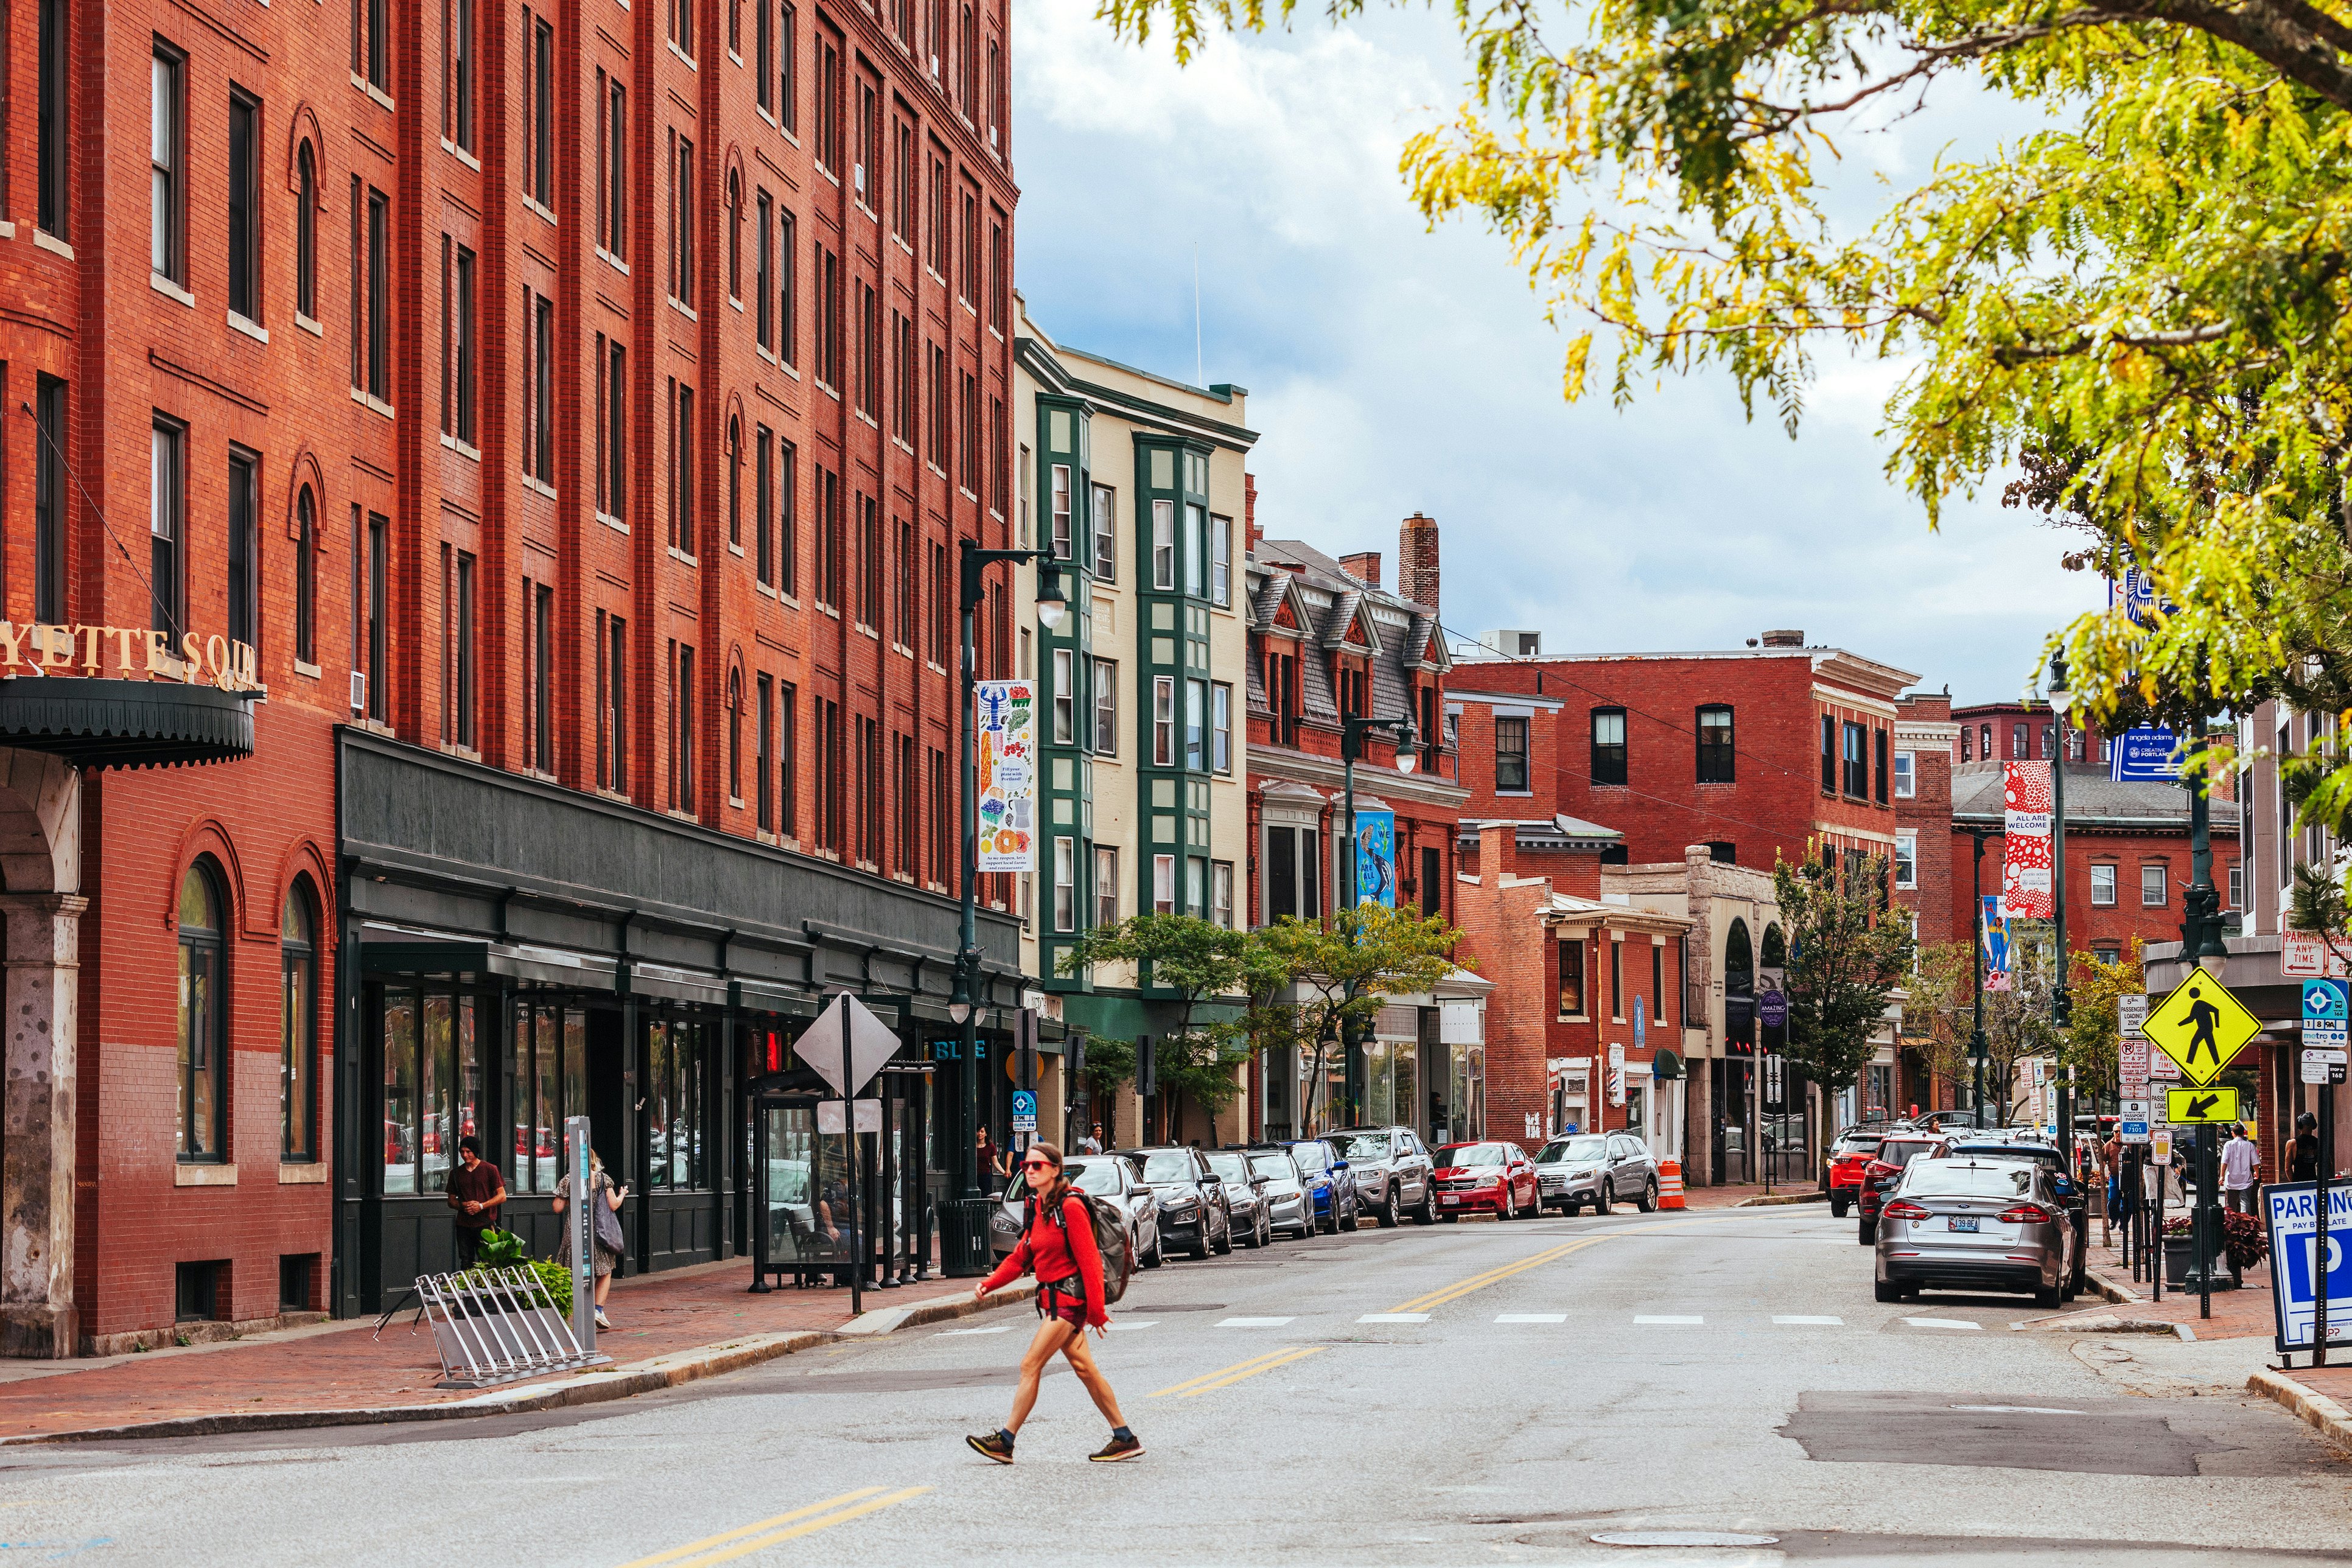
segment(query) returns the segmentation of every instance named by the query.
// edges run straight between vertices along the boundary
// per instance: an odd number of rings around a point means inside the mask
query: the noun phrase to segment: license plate
[[[1458,1196],[1451,1195],[1442,1196],[1442,1204],[1448,1205],[1457,1205],[1461,1200]]]
[[[1952,1216],[1948,1220],[1949,1231],[1960,1233],[1978,1233],[1979,1229],[1979,1218],[1976,1216]]]

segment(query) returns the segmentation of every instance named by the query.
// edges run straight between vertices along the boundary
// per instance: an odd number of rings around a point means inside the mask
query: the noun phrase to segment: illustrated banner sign
[[[2000,896],[1987,895],[1982,898],[1983,955],[1986,975],[1983,988],[1989,992],[2004,992],[2011,989],[2011,953],[2006,915]]]
[[[1025,872],[1034,869],[1036,771],[1034,683],[1027,680],[985,680],[976,683],[977,752],[978,869],[982,872]]]
[[[2011,918],[2046,919],[2053,918],[2052,840],[2053,786],[2049,762],[2011,761],[2004,763],[2004,828],[2001,907]]]
[[[1396,904],[1395,817],[1394,811],[1364,809],[1356,812],[1356,885],[1360,902],[1371,902],[1393,909]]]

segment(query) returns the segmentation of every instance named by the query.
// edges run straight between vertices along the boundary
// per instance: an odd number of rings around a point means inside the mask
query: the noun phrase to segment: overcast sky
[[[1541,629],[1547,652],[1734,648],[1766,627],[1788,627],[1908,670],[1964,702],[2015,696],[2028,677],[2042,636],[2103,595],[2097,578],[2058,569],[2063,537],[1987,499],[1948,506],[1940,533],[1882,474],[1879,409],[1895,373],[1874,363],[1832,365],[1794,443],[1773,422],[1747,423],[1728,381],[1715,374],[1667,384],[1620,414],[1602,396],[1570,406],[1559,390],[1562,343],[1500,243],[1473,223],[1426,232],[1396,170],[1402,141],[1461,99],[1462,47],[1447,16],[1412,11],[1339,31],[1304,14],[1294,36],[1215,42],[1182,71],[1160,40],[1142,49],[1113,42],[1087,0],[1027,0],[1014,8],[1014,157],[1020,185],[1017,277],[1033,317],[1058,341],[1183,381],[1195,380],[1194,258],[1199,255],[1200,354],[1207,380],[1247,386],[1263,523],[1332,552],[1379,548],[1393,587],[1398,521],[1421,510],[1442,524],[1444,620],[1459,640],[1498,626]],[[2013,125],[2000,106],[1955,105],[1863,140],[1849,174],[1900,177],[1952,140]]]

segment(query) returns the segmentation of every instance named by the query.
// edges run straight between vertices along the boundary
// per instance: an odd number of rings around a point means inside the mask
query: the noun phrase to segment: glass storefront
[[[385,986],[382,1002],[383,1158],[380,1191],[387,1196],[445,1193],[459,1138],[478,1135],[482,1125],[483,1081],[478,997],[446,985]]]

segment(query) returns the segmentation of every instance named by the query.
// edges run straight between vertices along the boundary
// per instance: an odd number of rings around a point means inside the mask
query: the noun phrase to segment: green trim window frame
[[[1219,681],[1212,685],[1212,749],[1211,764],[1213,771],[1220,773],[1231,773],[1234,770],[1232,741],[1232,685]]]
[[[1098,580],[1108,583],[1117,580],[1117,491],[1110,486],[1096,482],[1092,485],[1089,514],[1092,531],[1094,574]]]
[[[1151,503],[1151,589],[1161,592],[1173,592],[1176,587],[1176,560],[1175,501],[1155,499]]]
[[[1051,743],[1059,746],[1073,746],[1078,743],[1076,730],[1077,698],[1076,675],[1076,657],[1074,650],[1066,648],[1052,649],[1051,703]]]
[[[1071,466],[1066,463],[1057,463],[1051,466],[1049,494],[1051,553],[1057,560],[1073,560],[1075,549]]]
[[[1076,841],[1072,836],[1058,836],[1054,840],[1053,888],[1054,899],[1054,931],[1070,933],[1077,929],[1076,887]]]
[[[1231,518],[1213,514],[1210,521],[1210,596],[1213,603],[1222,607],[1230,607],[1232,601],[1232,572],[1233,522]]]
[[[1114,757],[1118,753],[1118,662],[1112,659],[1097,657],[1093,661],[1093,752],[1097,756]]]
[[[184,1163],[220,1163],[227,1162],[228,1053],[226,950],[227,908],[218,868],[209,857],[201,857],[188,868],[181,885],[177,919],[178,971],[177,977],[178,1161]]]
[[[1171,854],[1157,854],[1152,858],[1152,897],[1154,912],[1163,914],[1178,913],[1176,907],[1175,866],[1177,857]]]
[[[308,879],[298,876],[288,893],[282,911],[280,942],[281,1000],[281,1163],[308,1163],[317,1160],[317,1111],[318,907]]]

